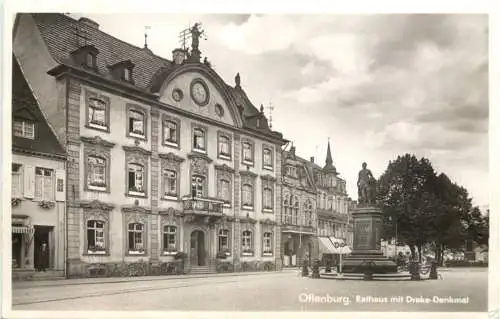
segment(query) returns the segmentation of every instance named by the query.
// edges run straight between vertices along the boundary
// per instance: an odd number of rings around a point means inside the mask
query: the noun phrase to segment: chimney
[[[78,20],[79,22],[84,24],[90,27],[95,29],[99,29],[99,24],[96,22],[88,18],[84,17],[83,17]]]
[[[310,162],[313,163],[314,163],[314,159],[316,159],[314,157],[310,157]]]
[[[174,64],[179,65],[183,63],[186,58],[186,51],[183,49],[179,48],[172,50],[172,57]]]

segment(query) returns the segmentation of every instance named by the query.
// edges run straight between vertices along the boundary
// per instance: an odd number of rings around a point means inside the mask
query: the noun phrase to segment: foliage
[[[227,261],[217,261],[216,265],[216,269],[217,273],[229,273],[233,272],[234,268],[232,263]]]
[[[458,260],[457,260],[448,260],[445,262],[445,266],[448,267],[488,267],[488,263],[487,262],[479,261]]]
[[[412,259],[416,257],[416,247],[419,253],[417,257],[422,258],[422,250],[428,246],[434,251],[439,264],[443,259],[443,253],[446,248],[453,249],[462,249],[466,240],[473,241],[478,244],[487,244],[489,236],[489,217],[482,216],[478,208],[472,206],[472,201],[466,189],[450,180],[444,173],[437,175],[428,159],[423,158],[417,159],[414,155],[406,154],[402,156],[398,156],[396,160],[390,161],[387,168],[380,178],[377,184],[377,200],[384,213],[382,238],[390,238],[395,236],[397,231],[398,242],[402,242],[410,247],[412,254]]]

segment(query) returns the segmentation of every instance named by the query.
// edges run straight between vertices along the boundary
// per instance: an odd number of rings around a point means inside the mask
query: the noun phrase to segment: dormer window
[[[116,80],[120,80],[128,82],[133,82],[133,78],[132,73],[134,67],[134,63],[133,63],[129,60],[125,60],[127,61],[121,61],[112,65],[108,66],[113,76]]]
[[[123,79],[126,81],[130,81],[131,77],[131,73],[130,69],[126,68],[123,71]]]
[[[91,53],[87,53],[86,56],[86,60],[85,64],[88,68],[95,69],[96,67],[96,56]]]
[[[87,45],[79,48],[72,52],[71,53],[73,59],[76,63],[77,64],[83,66],[83,67],[88,69],[97,70],[97,64],[96,62],[99,51],[92,45]]]
[[[13,127],[13,135],[19,137],[30,139],[34,139],[34,126],[35,126],[33,122],[25,120],[22,120],[18,119],[20,120],[15,120],[14,119],[12,129]]]

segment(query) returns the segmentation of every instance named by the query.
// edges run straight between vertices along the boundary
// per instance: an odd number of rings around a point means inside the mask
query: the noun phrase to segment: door
[[[205,249],[204,234],[202,231],[196,230],[191,233],[191,260],[192,264],[200,266],[204,266],[205,264]]]
[[[51,240],[51,234],[54,228],[50,226],[35,226],[34,241],[34,265],[35,269],[43,269],[52,268],[53,265],[52,260],[52,256],[51,247],[53,246]]]
[[[21,268],[22,266],[22,238],[22,234],[14,233],[12,235],[12,267],[15,268]]]

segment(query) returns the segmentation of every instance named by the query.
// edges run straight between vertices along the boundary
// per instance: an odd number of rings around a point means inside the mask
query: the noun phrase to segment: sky
[[[157,14],[85,14],[100,24],[100,29],[131,44],[142,47],[144,43],[144,29],[148,25],[148,46],[155,54],[171,59],[172,50],[179,47],[179,32],[196,22],[201,22],[207,39],[200,41],[200,49],[227,84],[234,85],[234,77],[239,71],[243,88],[256,107],[263,104],[268,116],[272,104],[272,127],[293,143],[299,156],[308,159],[314,155],[319,165],[324,165],[328,138],[331,144],[334,163],[341,177],[346,179],[348,192],[353,199],[357,198],[356,179],[362,162],[366,162],[376,177],[382,174],[390,161],[406,153],[428,158],[437,172],[446,174],[455,182],[467,188],[475,205],[489,205],[488,138],[488,20],[486,15],[458,14],[449,15],[437,14],[309,15],[287,14],[212,14],[198,15],[161,13]],[[80,14],[70,14],[78,19]]]

